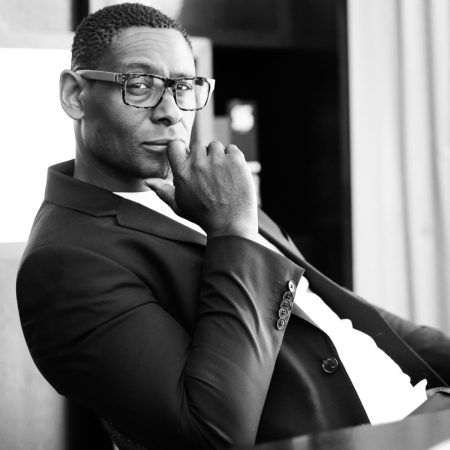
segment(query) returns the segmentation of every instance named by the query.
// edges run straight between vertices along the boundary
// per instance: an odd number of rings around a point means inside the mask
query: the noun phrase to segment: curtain
[[[351,157],[353,262],[354,290],[369,300],[406,318],[450,332],[450,76],[450,0],[348,0],[348,27]]]

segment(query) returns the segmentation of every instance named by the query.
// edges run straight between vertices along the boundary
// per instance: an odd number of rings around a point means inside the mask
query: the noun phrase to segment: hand
[[[179,215],[197,224],[203,228],[209,237],[229,235],[237,235],[251,239],[255,239],[258,232],[256,190],[250,169],[247,164],[243,153],[234,145],[223,146],[220,142],[214,141],[207,146],[197,144],[190,150],[180,141],[173,141],[168,146],[167,150],[168,158],[173,174],[173,185],[162,179],[146,179],[146,184]]]

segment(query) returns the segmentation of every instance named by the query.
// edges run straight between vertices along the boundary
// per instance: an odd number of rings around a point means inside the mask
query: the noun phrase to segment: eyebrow
[[[147,63],[135,62],[131,63],[129,63],[124,65],[124,71],[136,72],[137,71],[140,73],[148,73],[158,75],[158,70],[156,70],[155,66],[153,66]],[[188,77],[195,76],[195,74],[189,74],[180,72],[176,72],[176,73],[171,74],[171,77]]]

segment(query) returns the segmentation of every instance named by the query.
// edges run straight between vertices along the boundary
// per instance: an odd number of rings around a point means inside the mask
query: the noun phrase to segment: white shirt
[[[333,343],[356,391],[371,423],[376,424],[401,420],[414,410],[427,399],[426,390],[426,378],[412,387],[410,377],[383,351],[379,348],[371,337],[364,333],[353,328],[352,323],[349,319],[340,319],[323,301],[320,297],[311,291],[308,281],[304,275],[300,280],[295,297],[295,302],[319,328],[327,334]],[[179,216],[151,190],[143,192],[116,192],[115,194],[141,204],[201,233],[206,235],[203,229],[197,225]],[[257,242],[280,254],[280,250],[259,234]]]

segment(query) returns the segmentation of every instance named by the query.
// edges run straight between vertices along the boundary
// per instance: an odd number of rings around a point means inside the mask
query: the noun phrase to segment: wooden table
[[[438,450],[450,450],[450,409],[443,411],[415,415],[398,422],[374,426],[362,426],[346,428],[329,432],[324,432],[312,435],[308,435],[280,441],[262,444],[251,448],[257,450],[428,450],[441,443],[443,448]]]

